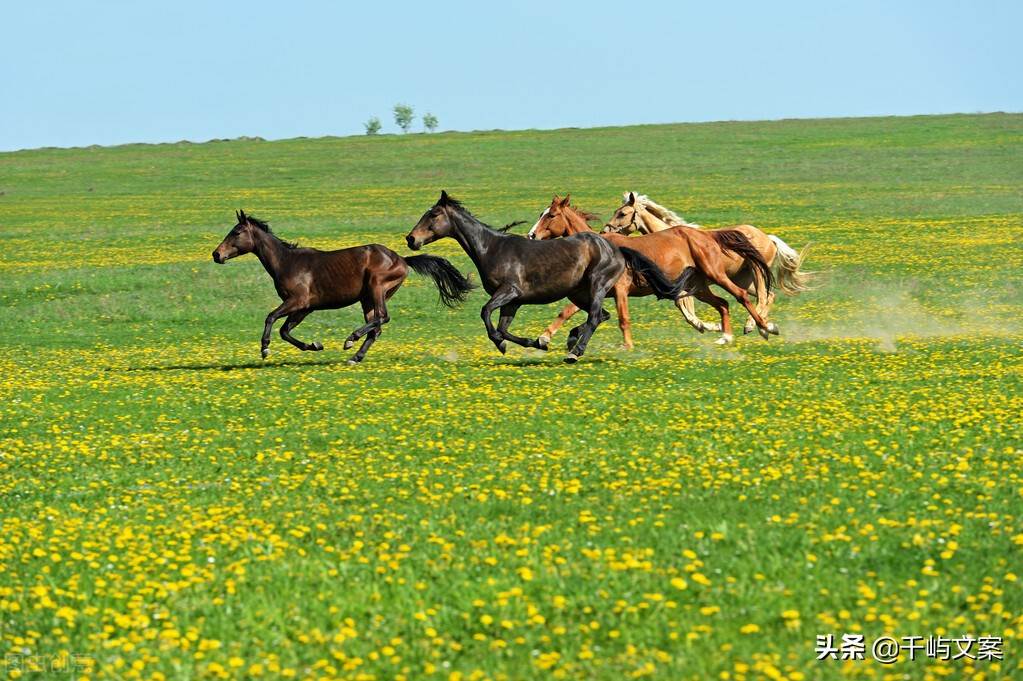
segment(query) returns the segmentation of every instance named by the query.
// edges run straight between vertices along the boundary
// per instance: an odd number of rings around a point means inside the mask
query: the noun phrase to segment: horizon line
[[[69,146],[47,146],[0,149],[0,154],[13,154],[36,151],[67,151],[91,149],[113,149],[130,146],[166,146],[187,144],[196,145],[241,141],[263,142],[272,143],[305,140],[402,137],[430,135],[503,133],[528,132],[552,132],[572,130],[597,130],[639,127],[682,125],[712,125],[726,123],[773,123],[796,121],[861,120],[894,118],[916,118],[950,116],[1021,115],[1023,111],[990,110],[966,112],[961,111],[903,114],[884,114],[864,116],[782,117],[776,118],[737,118],[695,121],[646,122],[617,125],[573,126],[519,128],[508,129],[499,128],[464,130],[440,130],[433,132],[419,131],[407,133],[401,132],[390,132],[373,134],[355,133],[346,135],[330,134],[273,138],[245,134],[229,138],[213,138],[197,141],[184,138],[172,141],[133,141],[106,145],[96,144]]]

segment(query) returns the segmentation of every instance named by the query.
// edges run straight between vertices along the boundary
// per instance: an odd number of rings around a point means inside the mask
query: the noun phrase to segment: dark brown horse
[[[505,352],[506,340],[527,347],[547,349],[547,343],[512,335],[508,330],[517,310],[524,304],[547,304],[566,298],[588,314],[586,321],[572,330],[568,338],[566,362],[573,363],[583,355],[590,338],[598,325],[610,316],[602,308],[603,300],[628,265],[644,276],[656,296],[673,300],[681,293],[681,282],[670,282],[648,258],[628,248],[619,248],[592,232],[551,241],[535,241],[490,228],[475,218],[458,202],[443,192],[436,204],[424,214],[406,238],[409,248],[416,250],[438,239],[450,237],[457,241],[477,266],[484,289],[492,296],[481,312],[488,336],[501,352]],[[492,323],[492,313],[500,308],[500,318],[497,328]]]
[[[361,303],[366,323],[348,335],[343,348],[350,349],[359,338],[366,337],[358,351],[349,360],[350,365],[361,362],[389,319],[386,303],[404,282],[409,269],[431,277],[437,286],[443,303],[451,307],[464,300],[474,285],[445,259],[427,255],[404,258],[382,245],[372,244],[332,251],[298,247],[278,239],[267,224],[238,210],[236,224],[212,254],[214,262],[221,264],[239,255],[255,253],[273,281],[278,294],[283,302],[267,316],[261,340],[262,358],[268,357],[272,325],[282,317],[287,317],[280,331],[281,338],[303,351],[319,351],[324,348],[320,342],[306,343],[293,337],[290,332],[310,313],[317,310],[344,308],[357,302]]]

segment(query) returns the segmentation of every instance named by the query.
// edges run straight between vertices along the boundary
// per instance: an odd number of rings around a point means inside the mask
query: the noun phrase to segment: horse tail
[[[689,268],[673,283],[654,262],[639,252],[627,247],[619,247],[627,265],[635,272],[641,275],[653,291],[656,298],[674,300],[682,296],[686,290],[686,286],[692,275]]]
[[[778,262],[777,281],[778,287],[787,294],[794,295],[812,288],[810,283],[814,273],[806,271],[801,268],[809,246],[805,246],[799,253],[775,235],[767,235],[775,243],[778,253]]]
[[[475,285],[447,260],[443,258],[424,254],[403,258],[410,268],[419,274],[431,277],[438,289],[441,301],[445,305],[452,308],[465,301],[470,291],[474,289]]]
[[[759,252],[745,234],[735,229],[721,229],[708,232],[723,250],[730,251],[743,258],[753,267],[760,272],[764,280],[767,294],[774,287],[774,276],[770,267]]]

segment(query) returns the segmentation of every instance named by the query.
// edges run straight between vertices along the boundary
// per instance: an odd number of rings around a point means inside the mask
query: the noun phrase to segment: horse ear
[[[629,191],[628,196],[627,205],[634,206],[637,198],[635,192]]]
[[[561,206],[568,206],[570,202],[570,194],[566,194],[566,195],[561,201]]]
[[[451,200],[446,191],[447,190],[442,190],[438,203],[442,204],[446,204]]]
[[[552,205],[556,204],[560,202],[560,197],[556,194],[554,194],[552,198]]]
[[[236,214],[239,224],[243,224],[248,220],[243,210],[238,210]]]

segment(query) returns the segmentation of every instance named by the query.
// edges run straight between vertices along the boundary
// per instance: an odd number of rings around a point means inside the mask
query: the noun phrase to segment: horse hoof
[[[314,351],[322,351],[323,347],[322,343],[318,342],[313,342],[310,346],[309,350]]]
[[[353,358],[351,358],[346,361],[347,365],[352,366],[358,365],[360,362],[360,360]]]
[[[724,335],[715,342],[716,345],[723,346],[727,345],[733,342],[733,338],[731,334]]]
[[[634,349],[634,345],[630,343],[626,344],[622,344],[622,349],[626,351],[631,351]]]
[[[502,353],[500,354],[506,354],[507,346],[505,341],[501,341],[500,343],[496,344],[497,349]]]
[[[775,335],[779,335],[780,332],[778,326],[772,322],[767,323],[767,329],[770,334]]]
[[[551,339],[551,335],[544,333],[537,337],[537,342],[540,348],[545,350],[547,349]]]
[[[343,347],[345,350],[351,349],[354,345],[355,344],[355,340],[351,339],[346,339],[346,340]]]
[[[270,351],[269,348],[262,348],[261,351],[261,356],[264,360],[265,359],[270,355]]]
[[[564,359],[563,361],[568,364],[573,364],[577,362],[581,358],[574,353],[569,353]]]

